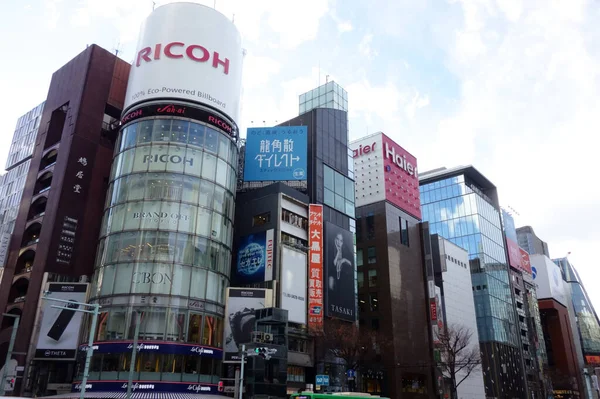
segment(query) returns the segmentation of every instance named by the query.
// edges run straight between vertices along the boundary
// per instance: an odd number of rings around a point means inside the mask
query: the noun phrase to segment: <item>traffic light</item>
[[[7,388],[10,390],[14,390],[15,383],[16,379],[11,377],[6,379]]]
[[[224,390],[224,383],[223,381],[219,381],[218,384],[218,392],[223,392]]]
[[[261,357],[265,359],[266,360],[270,359],[270,356],[268,348],[264,347],[256,347],[255,350],[256,355]]]

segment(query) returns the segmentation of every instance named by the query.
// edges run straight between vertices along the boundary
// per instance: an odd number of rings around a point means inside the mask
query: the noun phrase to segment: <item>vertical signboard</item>
[[[236,269],[235,272],[235,281],[237,284],[244,285],[273,280],[273,270],[274,232],[271,228],[270,230],[256,233],[241,238],[238,248]]]
[[[355,297],[355,269],[353,248],[354,236],[351,232],[331,223],[327,223],[325,230],[325,238],[324,242],[325,250],[325,269],[327,273],[327,315],[333,317],[349,321],[355,321],[355,308],[356,304]]]
[[[224,340],[225,344],[224,351],[225,360],[240,360],[239,352],[242,343],[243,344],[252,342],[252,332],[254,331],[256,318],[255,313],[256,310],[271,306],[272,291],[268,289],[262,289],[228,288],[225,315],[226,315],[224,333]]]
[[[255,128],[249,128],[247,132],[244,166],[244,181],[282,181],[307,180],[307,126],[285,126],[283,127]]]
[[[306,324],[307,311],[306,310],[306,288],[307,258],[306,253],[284,246],[283,245],[282,253],[281,300],[281,308],[288,310],[288,320],[295,323]]]
[[[309,289],[309,309],[308,326],[310,331],[322,331],[323,327],[323,206],[316,204],[309,204],[309,273],[308,277]]]
[[[521,248],[519,248],[521,257],[521,264],[523,271],[528,273],[529,274],[531,278],[532,273],[530,257],[528,252]]]
[[[56,360],[71,360],[76,358],[83,312],[77,311],[82,303],[86,302],[88,283],[49,283],[46,288],[48,298],[65,300],[73,303],[64,303],[47,300],[43,300],[41,318],[41,326],[35,352],[35,359]],[[52,306],[61,306],[69,309],[59,309]]]

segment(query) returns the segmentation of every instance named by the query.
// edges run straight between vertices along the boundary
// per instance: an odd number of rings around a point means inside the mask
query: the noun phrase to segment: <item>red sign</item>
[[[522,270],[520,248],[517,243],[510,238],[506,237],[506,241],[510,266],[517,269]]]
[[[524,272],[526,272],[531,275],[532,273],[531,265],[530,261],[530,257],[528,252],[521,248],[519,248],[521,257],[521,267]]]
[[[229,74],[229,58],[221,59],[220,54],[215,51],[211,52],[204,47],[196,44],[187,45],[182,42],[170,42],[163,46],[162,43],[155,44],[154,49],[150,47],[145,47],[138,52],[135,66],[139,67],[142,61],[149,62],[156,60],[160,60],[162,54],[169,58],[176,59],[184,58],[184,52],[186,57],[195,62],[207,62],[212,58],[212,67],[217,68],[222,65],[224,74]]]
[[[432,322],[437,320],[437,306],[435,298],[430,301],[430,312]]]
[[[585,356],[586,362],[588,364],[596,365],[600,364],[600,356],[588,355]]]
[[[309,277],[308,281],[309,285],[309,301],[308,328],[312,331],[323,331],[323,233],[323,205],[311,204],[309,206]]]
[[[386,200],[397,206],[418,219],[421,219],[420,197],[419,184],[417,169],[417,162],[416,158],[390,139],[384,134],[382,134],[382,149],[384,161],[384,172]],[[375,150],[374,146],[369,150]],[[367,148],[363,148],[363,154]]]

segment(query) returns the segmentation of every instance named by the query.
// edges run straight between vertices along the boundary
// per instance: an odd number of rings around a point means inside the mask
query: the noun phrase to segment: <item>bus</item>
[[[359,399],[372,398],[389,399],[389,398],[368,394],[370,393],[352,392],[343,392],[321,393],[315,393],[310,391],[308,392],[304,392],[292,394],[289,399],[334,399],[331,397],[338,397],[341,399]]]

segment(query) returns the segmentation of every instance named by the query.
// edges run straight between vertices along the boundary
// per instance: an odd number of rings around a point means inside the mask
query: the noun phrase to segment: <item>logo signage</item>
[[[137,55],[135,66],[140,68],[142,61],[147,62],[157,61],[161,59],[161,54],[172,59],[181,59],[186,58],[192,61],[200,63],[204,63],[212,59],[212,67],[217,68],[222,67],[222,70],[225,75],[229,74],[229,68],[230,60],[226,58],[221,59],[220,54],[216,51],[211,52],[201,45],[195,44],[186,45],[184,42],[171,42],[166,44],[158,43],[152,47],[146,47],[140,50]]]
[[[435,299],[430,301],[430,311],[431,319],[432,321],[436,321],[438,319],[437,312],[437,308],[436,301]]]
[[[406,154],[402,155],[400,153],[396,153],[396,149],[390,142],[384,143],[385,147],[385,154],[386,158],[390,159],[396,166],[405,171],[411,176],[417,176],[417,172],[416,167],[411,164],[406,158]]]
[[[160,341],[156,343],[138,343],[137,352],[150,352],[160,354],[193,355],[212,358],[222,358],[223,354],[221,349],[199,345],[189,344],[183,344]],[[133,342],[99,342],[93,344],[94,353],[131,353],[133,346]],[[79,348],[80,351],[87,351],[88,345],[81,345]]]
[[[532,275],[532,269],[531,264],[530,257],[528,252],[521,248],[519,248],[520,255],[521,259],[521,266],[522,270],[530,275]]]
[[[377,143],[373,141],[373,144],[369,145],[359,145],[359,147],[358,148],[353,150],[353,158],[356,158],[366,154],[368,154],[375,151],[375,148]]]
[[[308,326],[310,331],[322,331],[323,327],[323,245],[323,206],[316,204],[309,204],[309,273],[308,277],[309,293],[309,298],[308,303],[309,309]]]
[[[121,124],[124,125],[141,118],[165,115],[174,115],[197,120],[208,124],[225,131],[233,138],[237,138],[238,134],[238,130],[236,125],[223,119],[212,112],[194,107],[190,105],[183,106],[178,104],[166,104],[156,104],[140,107],[122,117]],[[164,160],[159,160],[162,162],[168,162]]]
[[[217,384],[191,384],[188,382],[154,382],[150,383],[145,381],[133,381],[132,386],[132,391],[159,392],[192,393],[199,393],[218,394],[218,388]],[[95,382],[86,384],[86,391],[95,392],[127,392],[128,383],[120,381],[93,381]],[[81,389],[81,381],[71,384],[72,392],[79,392]]]
[[[325,386],[329,386],[329,375],[316,375],[316,385]]]

